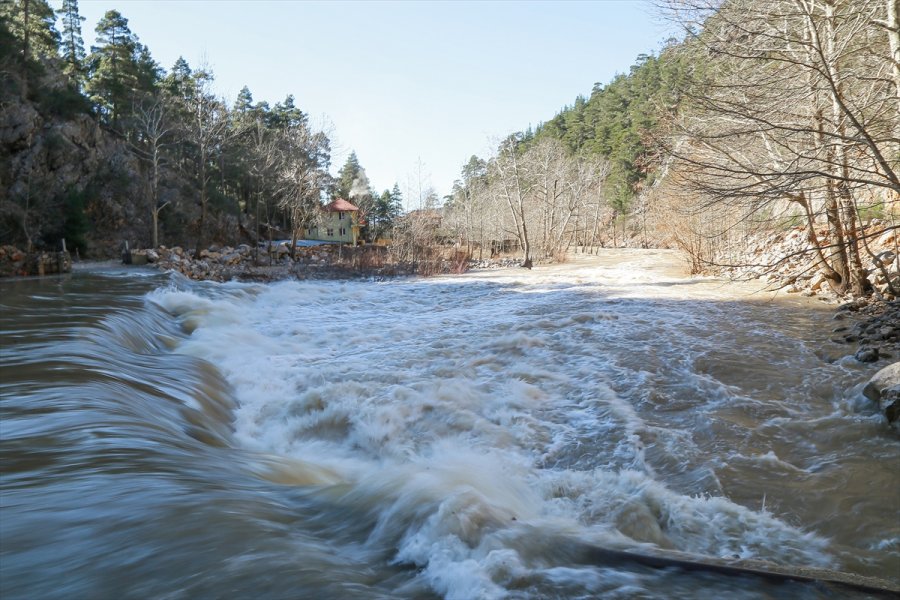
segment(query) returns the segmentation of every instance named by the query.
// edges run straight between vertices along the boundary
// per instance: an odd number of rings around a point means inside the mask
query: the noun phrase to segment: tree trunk
[[[28,65],[30,36],[29,31],[30,5],[30,0],[23,0],[23,44],[22,67],[22,93],[21,95],[23,100],[27,99],[28,89]]]
[[[159,245],[158,240],[158,233],[159,211],[158,207],[153,209],[152,214],[152,247],[156,249]]]
[[[527,227],[523,219],[522,227],[523,237],[523,267],[531,269],[533,265],[531,255],[531,251],[530,244],[527,231]]]
[[[158,147],[154,144],[153,151],[153,160],[152,165],[153,169],[151,183],[152,222],[152,248],[158,248],[158,231],[159,211],[158,186],[159,164],[159,156]]]
[[[298,238],[298,228],[295,223],[292,227],[292,231],[290,253],[290,257],[293,262],[296,258],[296,246]]]
[[[207,200],[206,196],[207,192],[206,169],[206,152],[204,148],[201,148],[199,165],[200,185],[200,206],[201,210],[200,215],[198,230],[197,247],[196,251],[198,256],[205,243],[205,231],[207,207]]]
[[[837,193],[835,189],[835,181],[829,177],[825,181],[825,203],[824,207],[829,229],[829,245],[833,250],[831,254],[831,268],[829,281],[834,291],[841,294],[845,292],[849,284],[850,277],[843,225],[840,216]],[[826,164],[829,168],[835,163],[834,151],[831,145],[827,144],[824,133],[824,117],[821,109],[817,109],[814,114],[816,141],[819,147],[825,148],[826,156]],[[826,270],[826,276],[830,273]]]
[[[257,189],[256,205],[255,208],[255,229],[254,252],[254,266],[259,266],[259,244],[260,234],[259,207],[260,193]]]
[[[807,224],[807,239],[814,250],[817,263],[820,269],[828,280],[834,283],[840,281],[841,277],[828,262],[824,255],[821,242],[819,239],[815,229],[815,216],[810,205],[810,202],[802,192],[800,196],[793,200],[801,205],[806,216]]]
[[[857,218],[855,207],[848,184],[849,176],[849,166],[845,141],[847,137],[844,125],[844,114],[839,97],[841,93],[841,82],[836,54],[836,41],[834,6],[833,2],[825,2],[825,16],[827,69],[831,76],[831,94],[832,118],[837,127],[839,135],[836,139],[835,152],[837,175],[836,189],[843,213],[842,223],[844,227],[847,259],[848,263],[847,267],[850,277],[848,282],[854,295],[864,295],[871,292],[871,286],[861,262],[856,224]]]
[[[900,114],[900,0],[886,0],[887,8],[887,24],[886,31],[888,36],[893,79],[895,86],[895,91],[898,107],[897,114]],[[895,140],[900,139],[900,119],[895,119],[893,134]]]

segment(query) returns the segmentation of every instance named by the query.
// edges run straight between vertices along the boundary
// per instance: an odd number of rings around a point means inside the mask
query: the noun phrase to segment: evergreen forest
[[[208,65],[191,65],[181,57],[168,70],[159,65],[131,29],[126,16],[110,9],[95,27],[97,45],[85,49],[77,0],[64,0],[56,12],[46,0],[17,0],[0,4],[0,99],[3,109],[0,125],[0,240],[32,249],[56,249],[62,239],[89,256],[113,256],[124,239],[137,246],[154,247],[163,244],[203,247],[211,243],[242,243],[296,236],[315,216],[318,208],[333,197],[342,196],[358,203],[366,215],[364,233],[368,240],[385,233],[399,215],[402,200],[398,185],[381,193],[370,188],[365,171],[353,153],[335,178],[331,174],[331,143],[327,126],[314,124],[291,95],[273,104],[255,98],[246,86],[230,104],[213,92],[214,74]]]

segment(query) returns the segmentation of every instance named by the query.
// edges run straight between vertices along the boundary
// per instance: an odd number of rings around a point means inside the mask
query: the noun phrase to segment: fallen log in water
[[[900,598],[900,585],[883,580],[825,569],[776,565],[765,561],[745,560],[732,562],[712,557],[701,557],[683,554],[653,555],[586,545],[582,545],[576,553],[578,562],[605,567],[625,567],[639,565],[656,569],[676,569],[689,572],[715,574],[734,577],[749,577],[762,579],[770,583],[804,583],[831,590],[840,598],[839,592],[851,590],[887,598]]]

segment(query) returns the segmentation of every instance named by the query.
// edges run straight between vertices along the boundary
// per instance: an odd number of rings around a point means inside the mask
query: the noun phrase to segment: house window
[[[339,220],[344,220],[345,216],[345,213],[343,212],[339,212]]]
[[[339,231],[341,236],[346,235],[346,229],[342,227]]]
[[[327,236],[333,236],[334,234],[334,229],[332,228],[327,228]]]

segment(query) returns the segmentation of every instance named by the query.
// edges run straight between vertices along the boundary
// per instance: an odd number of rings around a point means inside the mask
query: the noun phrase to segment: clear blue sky
[[[638,54],[657,51],[667,32],[644,1],[559,2],[361,2],[80,0],[85,44],[89,47],[94,40],[94,28],[105,10],[118,9],[158,62],[168,70],[180,54],[194,67],[204,61],[215,71],[217,91],[232,102],[242,86],[248,85],[256,101],[277,102],[291,92],[298,106],[316,121],[325,117],[333,126],[335,172],[354,149],[373,186],[382,191],[398,182],[403,189],[421,161],[439,195],[447,194],[462,165],[472,154],[487,155],[500,137],[550,118],[579,94],[589,94],[594,82],[607,82],[618,72],[626,72]]]

